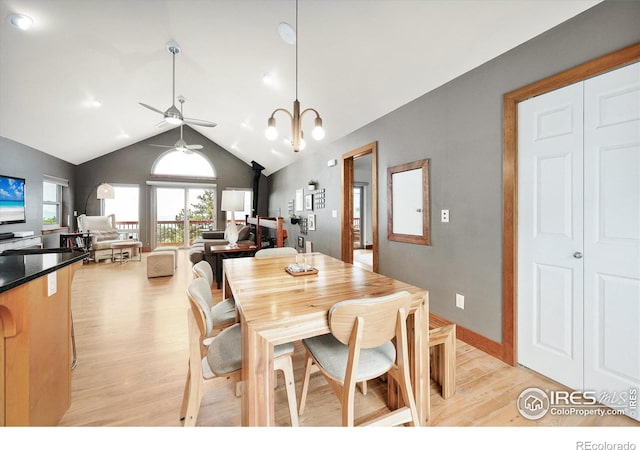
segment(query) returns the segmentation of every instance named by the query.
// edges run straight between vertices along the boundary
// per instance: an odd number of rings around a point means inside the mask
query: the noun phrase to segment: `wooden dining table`
[[[405,290],[412,294],[412,307],[407,322],[412,384],[421,425],[426,425],[430,415],[428,328],[428,291],[376,273],[371,272],[320,253],[306,253],[306,264],[318,270],[316,274],[293,276],[284,269],[297,261],[295,255],[261,259],[249,257],[223,260],[223,298],[233,297],[240,317],[242,333],[242,426],[274,426],[274,384],[273,349],[275,345],[329,333],[328,311],[337,302],[350,299],[378,297]],[[399,391],[389,376],[388,406],[392,409],[401,406]]]

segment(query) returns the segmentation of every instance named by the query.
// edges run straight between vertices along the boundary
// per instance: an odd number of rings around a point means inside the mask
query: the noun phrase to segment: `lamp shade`
[[[101,183],[97,188],[97,198],[100,199],[114,199],[115,197],[115,193],[114,188],[110,185],[106,183]]]
[[[222,192],[221,207],[221,211],[240,211],[244,210],[244,193],[245,192],[241,191],[226,190]]]

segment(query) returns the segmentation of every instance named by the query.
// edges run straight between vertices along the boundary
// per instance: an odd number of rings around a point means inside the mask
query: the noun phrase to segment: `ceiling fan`
[[[183,123],[180,124],[180,139],[173,146],[169,145],[165,145],[151,144],[149,145],[156,147],[168,148],[172,148],[178,151],[186,153],[191,153],[192,150],[202,149],[204,146],[197,144],[188,145],[183,138]],[[186,100],[182,95],[177,98],[180,103],[180,114],[182,114],[183,104]]]
[[[183,117],[182,112],[175,105],[175,56],[181,52],[179,45],[175,42],[172,41],[167,44],[167,50],[172,54],[173,62],[173,73],[172,96],[172,105],[164,112],[158,109],[143,103],[139,102],[140,105],[164,116],[164,122],[175,125],[186,123],[192,125],[211,127],[216,127],[216,123],[200,119],[188,118]]]

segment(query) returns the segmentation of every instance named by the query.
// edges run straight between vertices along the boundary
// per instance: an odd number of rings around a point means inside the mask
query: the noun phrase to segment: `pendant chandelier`
[[[319,140],[323,138],[325,134],[322,124],[322,119],[317,111],[312,108],[308,108],[300,112],[300,103],[298,99],[298,0],[296,0],[295,21],[295,28],[294,32],[295,40],[295,99],[293,105],[293,113],[283,108],[279,108],[273,111],[268,120],[268,127],[265,132],[267,139],[274,140],[278,137],[278,132],[276,126],[275,114],[280,111],[286,113],[289,117],[291,121],[291,142],[294,152],[297,152],[305,147],[305,142],[303,138],[303,132],[301,128],[302,120],[306,113],[311,112],[315,113],[314,128],[311,134],[315,140]]]

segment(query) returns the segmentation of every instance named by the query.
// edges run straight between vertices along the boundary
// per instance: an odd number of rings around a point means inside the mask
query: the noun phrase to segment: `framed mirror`
[[[295,201],[295,211],[297,212],[302,211],[304,210],[303,201],[303,189],[298,189],[296,190]]]
[[[429,200],[429,163],[427,159],[417,161],[387,168],[387,181],[388,203],[387,207],[388,223],[388,240],[425,245],[430,245]]]

